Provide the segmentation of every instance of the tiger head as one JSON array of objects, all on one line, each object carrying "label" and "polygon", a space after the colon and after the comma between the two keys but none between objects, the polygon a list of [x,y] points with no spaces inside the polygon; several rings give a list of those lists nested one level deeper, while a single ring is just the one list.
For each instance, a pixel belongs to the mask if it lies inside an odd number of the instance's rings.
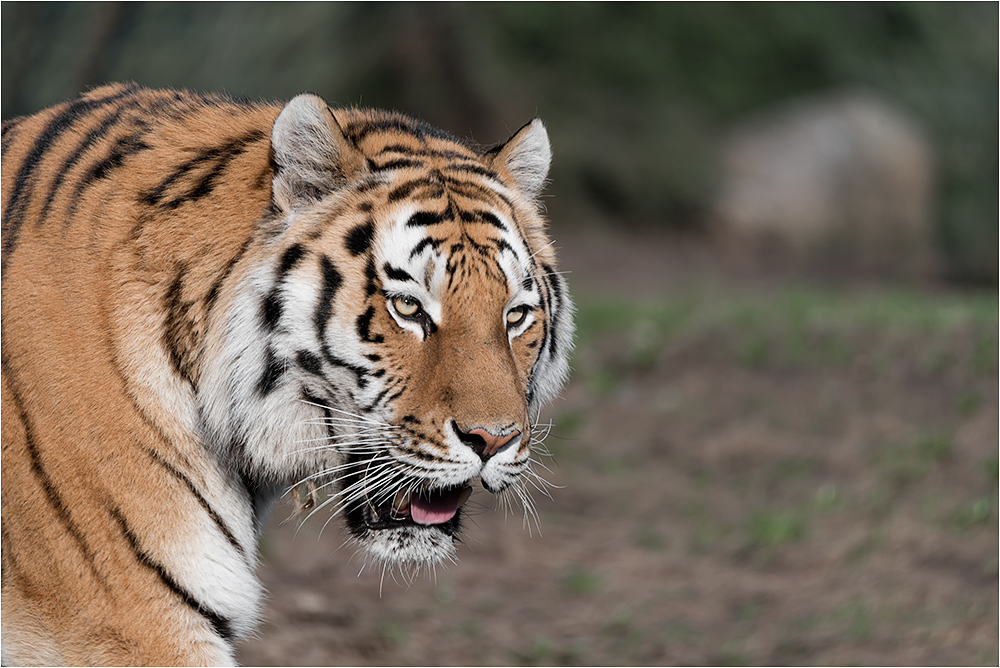
[{"label": "tiger head", "polygon": [[199,389],[200,409],[209,440],[225,451],[263,501],[295,484],[312,483],[331,492],[319,509],[342,515],[351,534],[375,560],[400,566],[429,565],[453,558],[462,507],[477,481],[492,493],[530,505],[527,492],[539,409],[558,392],[566,378],[573,331],[572,305],[546,235],[538,201],[552,157],[546,130],[537,118],[496,148],[481,151],[439,130],[402,115],[376,111],[332,110],[317,96],[300,95],[284,107],[271,130],[271,202],[256,241],[233,272],[224,316],[210,332],[212,356]]}]

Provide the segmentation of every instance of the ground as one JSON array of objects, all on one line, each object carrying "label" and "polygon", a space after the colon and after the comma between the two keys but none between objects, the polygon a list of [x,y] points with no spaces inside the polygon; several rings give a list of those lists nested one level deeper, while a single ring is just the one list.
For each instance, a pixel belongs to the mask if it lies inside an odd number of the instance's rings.
[{"label": "ground", "polygon": [[547,440],[551,499],[536,493],[540,527],[523,528],[521,515],[498,512],[488,492],[476,491],[458,563],[404,585],[363,566],[338,526],[312,520],[297,530],[280,506],[262,540],[261,577],[270,594],[258,637],[241,645],[238,659],[252,665],[812,664],[965,665],[998,663],[998,292],[832,276],[805,278],[731,266],[697,241],[666,237],[557,233],[567,276],[580,307],[580,336],[568,389],[546,414],[555,423]]}]

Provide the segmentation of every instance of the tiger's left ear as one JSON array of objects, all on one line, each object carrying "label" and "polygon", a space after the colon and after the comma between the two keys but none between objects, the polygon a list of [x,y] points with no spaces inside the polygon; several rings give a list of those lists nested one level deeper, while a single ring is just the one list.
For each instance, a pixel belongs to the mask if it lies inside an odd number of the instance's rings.
[{"label": "tiger's left ear", "polygon": [[541,120],[536,118],[516,132],[507,142],[489,151],[486,156],[493,168],[508,176],[516,188],[524,193],[532,200],[537,200],[544,188],[551,161],[552,153],[547,132]]},{"label": "tiger's left ear", "polygon": [[334,190],[354,173],[363,169],[364,162],[360,154],[345,136],[326,102],[315,94],[300,94],[287,103],[273,124],[271,135],[272,167],[272,200],[282,211],[289,211],[320,199]]}]

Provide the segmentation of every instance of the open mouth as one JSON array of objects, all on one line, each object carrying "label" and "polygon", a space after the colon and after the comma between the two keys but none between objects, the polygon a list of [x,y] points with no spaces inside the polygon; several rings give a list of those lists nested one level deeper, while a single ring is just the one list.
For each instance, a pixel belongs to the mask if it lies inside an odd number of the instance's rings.
[{"label": "open mouth", "polygon": [[362,503],[352,512],[348,512],[349,523],[360,529],[381,530],[406,526],[433,526],[452,536],[458,527],[458,516],[461,508],[471,496],[472,488],[465,484],[442,489],[415,491],[400,491],[392,498],[378,504],[367,501]]}]

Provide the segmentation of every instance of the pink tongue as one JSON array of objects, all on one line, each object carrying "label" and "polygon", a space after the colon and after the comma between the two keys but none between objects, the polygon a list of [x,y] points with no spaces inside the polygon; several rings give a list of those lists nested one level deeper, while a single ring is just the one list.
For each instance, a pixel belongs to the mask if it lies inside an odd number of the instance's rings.
[{"label": "pink tongue", "polygon": [[416,495],[412,497],[410,507],[412,520],[417,524],[426,525],[441,524],[451,519],[456,513],[461,490],[434,493],[430,499],[420,497]]}]

